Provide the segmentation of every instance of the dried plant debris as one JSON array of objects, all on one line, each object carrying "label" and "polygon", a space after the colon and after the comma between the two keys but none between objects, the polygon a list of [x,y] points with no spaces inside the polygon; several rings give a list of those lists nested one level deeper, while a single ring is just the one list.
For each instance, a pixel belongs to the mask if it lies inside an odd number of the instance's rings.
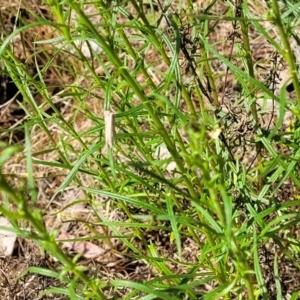
[{"label": "dried plant debris", "polygon": [[[108,237],[113,234],[97,224],[98,220],[88,200],[75,188],[56,194],[56,189],[62,184],[65,173],[54,168],[36,167],[35,171],[39,178],[37,183],[40,209],[47,208],[43,217],[47,230],[58,230],[57,241],[70,257],[81,255],[78,263],[89,267],[88,274],[106,281],[113,279],[123,279],[137,281],[149,280],[159,274],[142,258],[136,258],[118,238],[112,238],[106,243],[98,239],[87,240],[93,233]],[[208,73],[199,79],[198,68],[203,62],[201,58],[203,46],[199,38],[193,38],[193,29],[184,11],[177,13],[177,1],[172,4],[174,21],[169,13],[160,20],[159,29],[175,43],[174,33],[178,34],[180,50],[178,56],[183,82],[186,86],[194,76],[203,96],[207,109],[216,116],[220,123],[216,129],[208,129],[207,133],[211,139],[220,138],[227,142],[230,160],[244,163],[249,173],[255,168],[256,150],[255,136],[257,127],[249,112],[248,98],[242,92],[242,85],[235,77],[233,71],[218,59],[212,58],[211,63],[216,80],[215,84],[219,107],[213,97],[213,90]],[[0,260],[0,294],[3,299],[68,299],[62,295],[41,295],[42,292],[51,287],[62,287],[64,284],[55,279],[31,273],[24,274],[18,278],[28,267],[36,266],[51,270],[62,270],[60,264],[49,257],[40,255],[40,249],[28,241],[19,239],[16,244],[15,238],[0,248],[5,250]],[[300,286],[299,270],[295,266],[294,260],[299,264],[298,258],[285,255],[279,243],[259,245],[259,259],[266,288],[272,300],[276,298],[276,280],[280,282],[283,299],[288,299]],[[250,25],[250,43],[256,78],[276,94],[283,87],[288,73],[286,64],[274,47]],[[15,37],[11,42],[14,55],[28,67],[31,75],[36,74],[38,66],[41,71],[60,45],[48,44],[42,41],[58,37],[52,27],[40,26]],[[221,19],[229,7],[225,1],[216,1],[210,13],[220,16],[219,20],[212,20],[208,22],[211,29],[208,33],[209,43],[237,68],[243,69],[243,62],[237,55],[244,37],[237,22],[231,22]],[[170,230],[140,230],[147,241],[156,246],[158,255],[170,259],[168,266],[176,274],[183,274],[187,271],[183,264],[197,263],[201,249],[189,238],[182,239],[182,252],[181,265],[176,263],[179,259],[174,244],[170,242]],[[23,101],[18,89],[0,65],[0,129],[7,129],[22,123],[26,115],[17,102]],[[9,5],[1,5],[1,14],[6,27],[1,29],[1,34],[8,36],[13,30],[14,26],[20,27],[34,21],[34,16],[27,11],[27,3],[31,10],[49,20],[52,18],[40,1],[22,1],[19,20],[15,18],[19,2],[12,1]],[[63,55],[53,60],[53,66],[44,70],[51,97],[57,95],[58,103],[63,102],[58,93],[61,85],[74,79],[71,73],[60,73],[67,60]],[[258,91],[254,91],[252,96],[258,98],[257,105],[261,128],[266,135],[274,127],[278,118],[278,104],[272,99],[267,99]],[[281,184],[281,177],[269,187],[275,192],[272,199],[264,199],[277,205],[298,198],[294,184],[289,178]],[[160,73],[165,73],[168,68],[165,63],[157,59],[158,51],[152,48],[144,58],[146,65],[151,65],[149,72],[154,83],[159,86],[163,78]],[[104,115],[106,149],[113,147],[115,136],[114,112],[110,111],[103,112],[102,108],[95,115]],[[109,221],[128,221],[126,215],[109,205],[109,199],[97,199],[95,201]],[[154,158],[165,162],[169,177],[176,176],[174,163],[167,164],[171,154],[164,144],[155,149]],[[233,196],[237,208],[243,209],[247,203],[252,201],[250,191],[240,190],[234,186]],[[46,135],[32,135],[32,148],[40,150],[49,143]],[[278,136],[274,136],[274,149],[283,156],[288,156],[293,148],[282,146]],[[113,294],[119,300],[129,293],[129,289],[114,290],[107,288],[105,292],[110,298]],[[203,14],[212,1],[194,1],[195,10]],[[11,173],[25,172],[25,168],[19,161],[6,167]],[[293,122],[293,115],[287,113],[279,132],[285,132]],[[96,16],[90,19],[97,24],[101,23],[92,3],[86,6],[87,13]],[[90,59],[94,58],[87,43],[77,43],[84,55]],[[94,124],[83,117],[81,121],[81,127],[74,121],[74,125],[88,131]],[[214,288],[215,282],[209,282],[196,288],[204,293]],[[44,100],[41,94],[33,87],[32,93],[37,104],[42,105]],[[286,95],[291,106],[294,100],[293,86],[288,84]],[[102,92],[91,92],[96,96],[90,105],[98,108]],[[251,9],[259,15],[267,9],[262,2]],[[129,205],[128,210],[133,214],[144,214],[148,212]],[[45,153],[38,158],[47,161],[54,161],[53,153]],[[294,232],[286,233],[285,239],[298,237],[297,227]],[[143,250],[143,245],[140,239],[136,238],[132,240],[136,247]],[[192,99],[198,110],[200,104],[196,94],[191,92]],[[81,180],[88,185],[93,181],[86,174],[82,175]],[[101,53],[101,49],[92,40],[91,47],[96,53]],[[87,78],[82,81],[84,90],[92,88]],[[182,208],[190,209],[190,202],[181,199]],[[267,164],[269,159],[268,155],[262,147],[261,153]],[[271,27],[269,34],[274,38],[278,35],[275,28]],[[296,57],[300,57],[295,42],[291,40]],[[181,98],[180,109],[186,112],[186,103]],[[142,86],[145,80],[139,73],[136,78]],[[124,28],[124,32],[131,36],[133,28]],[[25,135],[19,135],[12,141],[16,142],[22,140]],[[136,40],[133,46],[138,49],[142,42]],[[129,59],[128,68],[133,68],[136,64]],[[64,135],[55,127],[53,135]],[[74,162],[77,158],[75,151],[69,159]],[[177,22],[178,32],[174,31],[173,21]],[[63,116],[67,118],[74,113],[67,111]],[[263,180],[267,181],[272,174],[271,171]],[[77,23],[76,16],[72,15],[72,22]],[[19,181],[16,177],[13,185],[18,186]],[[32,59],[37,51],[37,63]],[[100,67],[99,75],[103,76],[104,72]],[[148,9],[149,5],[144,4],[142,9]],[[163,186],[158,193],[165,193]],[[129,235],[133,232],[121,232],[125,235]],[[73,150],[80,146],[72,144]],[[240,8],[236,6],[237,17]],[[156,10],[160,6],[155,4]],[[285,248],[290,249],[287,243]],[[263,207],[258,205],[258,210]],[[49,205],[49,199],[53,200]]]},{"label": "dried plant debris", "polygon": [[8,300],[32,300],[41,299],[46,300],[50,299],[63,300],[69,299],[70,298],[62,294],[42,294],[48,289],[55,287],[63,287],[63,284],[58,279],[29,272],[27,268],[34,267],[39,267],[44,269],[55,270],[56,266],[49,256],[41,256],[39,247],[26,240],[20,240],[18,246],[14,251],[12,256],[8,257],[0,257],[0,291],[1,299]]},{"label": "dried plant debris", "polygon": [[0,218],[0,227],[2,227],[0,230],[0,256],[11,256],[15,247],[16,239],[17,241],[17,236],[14,232],[9,230],[9,229],[13,230],[13,226],[12,225],[8,219],[2,216]]},{"label": "dried plant debris", "polygon": [[[35,82],[32,78],[36,78],[38,72],[42,72],[44,76],[43,80],[47,85],[47,97],[56,95],[64,84],[69,82],[73,79],[73,75],[69,72],[62,71],[61,66],[65,66],[67,62],[63,52],[55,53],[56,49],[54,44],[43,42],[56,37],[58,33],[55,28],[49,25],[38,25],[34,27],[30,27],[18,34],[11,37],[10,34],[14,31],[27,25],[38,21],[36,14],[48,21],[52,21],[52,17],[46,6],[42,6],[42,1],[30,1],[11,1],[6,3],[0,3],[1,15],[0,13],[1,23],[6,27],[0,26],[0,33],[3,39],[10,39],[7,47],[14,59],[12,64],[20,63],[20,73],[23,68],[30,82]],[[37,105],[42,106],[46,113],[52,114],[53,112],[49,105],[45,105],[45,93],[39,90],[39,86],[35,84],[29,84],[30,94],[24,98],[20,92],[20,86],[8,75],[2,62],[0,62],[0,136],[2,140],[16,143],[23,140],[24,136],[24,132],[20,127],[27,118],[26,114],[23,108],[30,111],[32,107],[27,104],[28,99],[33,99]],[[54,101],[57,109],[64,105],[62,101]],[[17,128],[9,133],[4,130]]]},{"label": "dried plant debris", "polygon": [[300,274],[299,269],[295,266],[300,263],[300,256],[288,258],[286,255],[284,255],[278,244],[274,243],[274,241],[270,241],[264,245],[259,248],[259,255],[260,265],[265,285],[270,300],[271,299],[278,299],[278,288],[275,287],[279,284],[281,288],[281,299],[287,300],[291,299],[291,296],[298,290],[300,294],[299,288],[300,286]]}]

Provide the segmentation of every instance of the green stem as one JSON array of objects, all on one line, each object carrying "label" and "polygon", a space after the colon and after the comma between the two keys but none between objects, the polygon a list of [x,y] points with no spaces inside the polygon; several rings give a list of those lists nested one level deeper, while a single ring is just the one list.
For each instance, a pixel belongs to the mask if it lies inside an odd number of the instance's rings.
[{"label": "green stem", "polygon": [[[118,71],[132,89],[137,96],[144,104],[144,106],[148,112],[155,125],[157,130],[161,135],[178,168],[179,172],[183,174],[185,173],[185,169],[183,164],[181,158],[178,153],[174,143],[171,139],[168,133],[164,127],[161,121],[154,110],[152,105],[142,90],[139,84],[130,74],[128,70],[124,67],[122,63],[118,57],[106,42],[104,38],[100,35],[89,19],[87,18],[83,12],[79,7],[77,3],[71,3],[71,5],[81,18],[84,20],[85,24],[91,32],[101,45],[102,49],[108,56],[110,60],[116,67]],[[185,181],[190,194],[192,198],[196,199],[197,197],[195,193],[193,185],[191,183],[185,175],[182,175]]]},{"label": "green stem", "polygon": [[68,257],[58,245],[55,240],[54,236],[49,235],[44,225],[40,219],[33,215],[31,207],[29,208],[25,199],[18,197],[16,193],[9,185],[6,181],[4,177],[0,173],[0,186],[1,190],[5,192],[13,201],[18,207],[20,216],[29,222],[33,227],[36,233],[32,238],[36,239],[37,242],[46,249],[50,250],[55,256],[65,267],[67,269],[73,272],[75,276],[81,279],[86,285],[90,286],[93,291],[95,296],[101,300],[106,300],[107,298],[105,296],[90,278],[82,271],[78,269],[77,264],[68,258]]},{"label": "green stem", "polygon": [[277,25],[282,43],[283,43],[283,48],[281,52],[281,53],[286,60],[289,66],[291,76],[295,92],[297,97],[298,105],[298,112],[300,112],[300,88],[299,81],[297,75],[297,71],[295,62],[290,42],[289,42],[287,34],[281,20],[281,14],[279,9],[278,2],[277,0],[272,0],[273,16],[272,21]]},{"label": "green stem", "polygon": [[[249,38],[248,27],[248,23],[245,19],[245,16],[242,9],[241,12],[241,17],[240,22],[242,31],[244,48],[246,55],[246,60],[249,73],[249,74],[254,80],[255,76],[253,63],[252,58],[252,53]],[[259,173],[257,176],[258,191],[259,189],[260,191],[263,185],[262,178],[260,175],[262,171],[261,160],[262,160],[261,153],[261,149],[262,145],[261,142],[256,142],[255,146],[256,148],[257,157],[257,161]],[[251,109],[252,115],[254,119],[256,128],[259,128],[259,121],[256,104],[255,100],[251,105]],[[250,81],[249,86],[250,94],[251,98],[255,98],[255,87]]]}]

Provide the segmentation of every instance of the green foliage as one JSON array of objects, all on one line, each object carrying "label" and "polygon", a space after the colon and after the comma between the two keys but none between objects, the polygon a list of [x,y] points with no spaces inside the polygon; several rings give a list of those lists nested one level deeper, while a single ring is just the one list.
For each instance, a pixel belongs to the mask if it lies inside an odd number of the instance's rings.
[{"label": "green foliage", "polygon": [[[62,263],[63,267],[59,272],[30,267],[28,271],[61,280],[66,288],[52,288],[44,293],[66,294],[71,299],[107,299],[104,291],[128,289],[124,299],[254,299],[271,297],[265,283],[259,256],[259,249],[271,240],[299,268],[295,256],[300,249],[299,241],[289,233],[300,224],[298,213],[300,183],[298,178],[300,93],[296,62],[289,43],[297,17],[298,4],[290,2],[287,9],[280,11],[278,1],[272,1],[269,14],[254,16],[246,1],[227,4],[226,14],[218,15],[214,10],[217,0],[197,12],[189,0],[184,8],[179,5],[176,12],[172,10],[171,1],[148,2],[148,9],[139,1],[98,1],[93,4],[96,14],[102,18],[98,25],[84,9],[84,1],[45,1],[57,21],[42,20],[20,28],[1,40],[0,55],[5,69],[18,88],[24,99],[22,105],[28,116],[25,128],[24,154],[28,176],[27,181],[34,209],[30,207],[22,194],[15,191],[7,181],[7,175],[1,173],[0,186],[4,201],[0,207],[1,213],[14,221],[14,229],[19,235],[32,239]],[[118,239],[136,260],[142,259],[150,265],[154,275],[150,279],[139,282],[117,279],[107,281],[89,276],[75,258],[68,257],[56,241],[57,232],[48,232],[43,223],[35,188],[33,165],[50,166],[57,170],[68,171],[49,203],[49,207],[59,193],[74,185],[84,192],[97,219],[96,225],[106,229],[107,235],[97,237],[106,244],[113,237]],[[66,120],[48,92],[45,74],[54,62],[50,61],[44,70],[36,61],[36,74],[32,76],[24,63],[18,60],[11,48],[10,42],[19,33],[42,25],[50,26],[59,31],[59,37],[35,44],[53,43],[56,55],[67,53],[66,66],[55,67],[59,71],[64,68],[73,73],[74,82],[63,87],[63,97],[73,97],[74,119]],[[253,129],[251,138],[255,159],[246,161],[236,153],[229,137],[229,112],[224,110],[224,97],[218,89],[220,76],[211,65],[216,62],[222,64],[240,88],[238,107],[245,111]],[[256,74],[259,63],[252,59],[250,25],[269,42],[288,64],[298,103],[286,100],[286,88],[289,82],[285,82],[279,95]],[[221,21],[225,21],[242,30],[241,43],[231,43],[237,56],[224,55],[208,37]],[[263,129],[259,98],[271,99],[279,104],[278,118],[272,128]],[[112,137],[115,143],[111,149],[105,141],[107,122],[96,115],[87,104],[91,96],[113,115]],[[152,230],[168,232],[170,244],[176,249],[176,258],[164,256],[160,248],[145,237]],[[31,151],[30,129],[37,125],[48,136],[49,146],[35,153]],[[111,220],[97,201],[99,197],[109,199],[109,211],[121,211],[125,216],[123,221]],[[17,146],[1,144],[0,168],[21,149]],[[288,179],[293,185],[295,197],[279,202],[277,193]],[[185,239],[190,239],[197,248],[197,261],[189,261],[183,257]],[[93,123],[93,127],[79,133],[74,126],[77,114],[83,114]],[[35,102],[31,87],[36,89],[55,114],[50,115]],[[277,300],[282,296],[282,287],[278,278],[279,258],[276,253],[274,260],[275,283]],[[289,133],[282,132],[285,113],[293,112],[294,123],[288,126]],[[279,40],[275,39],[264,24],[269,21],[279,31]],[[62,133],[57,141],[49,129],[52,123],[58,126]],[[26,220],[33,230],[29,233],[19,227],[19,220]],[[286,156],[275,149],[276,144],[291,150]],[[47,153],[53,154],[53,161],[45,161],[39,157]],[[89,83],[85,89],[77,83],[82,76]],[[17,207],[19,213],[12,214],[9,205],[12,201]],[[78,42],[87,42],[88,56]],[[101,67],[102,75],[97,74],[95,64]],[[205,284],[212,286],[211,290],[202,291]],[[78,18],[72,22],[73,14]],[[176,272],[177,268],[185,271]]]}]

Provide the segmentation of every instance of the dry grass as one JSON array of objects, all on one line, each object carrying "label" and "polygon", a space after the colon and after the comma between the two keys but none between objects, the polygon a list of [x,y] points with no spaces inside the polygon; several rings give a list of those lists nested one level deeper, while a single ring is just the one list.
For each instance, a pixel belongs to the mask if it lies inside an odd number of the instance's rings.
[{"label": "dry grass", "polygon": [[[96,176],[102,166],[100,146],[85,162],[80,168],[91,172],[78,172],[76,179],[65,186],[65,180],[71,169],[55,167],[63,162],[55,146],[65,153],[67,162],[74,165],[80,155],[98,143],[104,136],[103,116],[105,92],[97,83],[84,64],[75,56],[71,57],[63,53],[57,56],[48,68],[42,69],[55,54],[58,44],[34,42],[55,38],[59,35],[52,27],[43,25],[26,31],[23,35],[14,38],[14,51],[19,60],[26,65],[32,74],[36,73],[39,66],[54,108],[45,99],[41,93],[36,92],[34,100],[46,117],[44,120],[52,139],[41,128],[38,123],[31,127],[30,137],[32,157],[34,161],[33,174],[37,191],[38,207],[42,212],[43,220],[48,232],[56,230],[60,239],[75,239],[75,241],[60,242],[60,246],[73,258],[78,252],[84,253],[77,264],[88,267],[87,273],[89,277],[99,276],[105,282],[113,279],[130,280],[134,282],[149,281],[159,277],[158,271],[143,257],[137,258],[117,235],[116,230],[122,235],[131,240],[132,244],[146,257],[147,253],[143,240],[136,236],[135,228],[115,225],[114,222],[129,222],[128,217],[121,206],[116,206],[110,199],[96,194],[92,196],[79,186],[99,190],[106,188],[104,183],[99,181]],[[212,63],[220,110],[227,113],[223,131],[229,145],[233,145],[230,150],[237,159],[245,162],[245,167],[254,166],[256,144],[252,141],[256,133],[252,127],[253,123],[245,106],[240,91],[240,83],[233,72],[223,63],[215,58]],[[61,283],[57,279],[35,274],[16,279],[19,274],[29,267],[36,266],[51,270],[62,270],[62,265],[46,252],[45,253],[29,239],[20,239],[12,257],[0,259],[0,294],[5,295],[6,299],[39,299],[41,291],[53,286],[59,287]],[[205,236],[200,232],[197,237],[200,243],[196,243],[192,236],[182,238],[182,255],[179,257],[170,226],[159,220],[152,229],[142,228],[144,239],[155,246],[159,257],[164,257],[168,268],[175,274],[184,274],[189,271],[189,264],[197,264],[202,249],[199,245],[205,245]],[[256,79],[275,91],[280,89],[285,79],[287,66],[273,46],[253,28],[250,26],[250,39]],[[239,68],[243,68],[243,59],[239,58],[238,48],[233,45],[242,42],[241,28],[234,28],[234,22],[212,20],[209,24],[213,29],[209,34],[209,41],[222,55],[231,61]],[[30,194],[26,188],[27,165],[24,158],[26,154],[22,151],[9,160],[3,167],[2,171],[16,190],[21,187],[26,199],[30,200]],[[27,113],[21,112],[18,102],[0,99],[1,107],[1,126],[5,129],[15,128],[34,115],[30,107],[18,97],[22,107],[27,109]],[[162,82],[168,65],[159,58],[156,50],[149,48],[142,52],[145,65],[153,65],[147,70],[154,85],[158,86]],[[49,20],[54,17],[48,12],[48,7],[23,1],[20,14],[29,18],[24,23],[33,21],[27,10],[31,10],[39,16]],[[272,128],[278,106],[269,103],[264,107],[262,103],[258,113],[266,129]],[[24,137],[23,128],[1,133],[1,138],[10,144],[17,143],[24,146]],[[99,77],[105,76],[105,72],[112,72],[116,69],[105,61],[101,63],[88,57],[89,62]],[[6,6],[0,1],[1,11],[10,33],[13,29],[11,15],[17,11],[17,5]],[[132,292],[131,288],[114,289],[110,286],[103,289],[106,296],[121,299]],[[179,59],[184,82],[188,82],[193,75],[186,63],[186,57],[181,52]],[[250,1],[252,13],[258,16],[263,15],[268,8],[263,1]],[[135,77],[143,88],[146,95],[150,95],[151,89],[143,73],[139,72]],[[229,6],[222,1],[217,1],[212,13],[224,15]],[[196,288],[201,292],[207,292],[215,289],[216,281],[209,280]],[[282,202],[291,200],[290,187],[281,186]],[[118,161],[126,161],[126,146],[118,148]],[[198,96],[194,91],[191,98],[198,112],[202,109]],[[74,130],[74,134],[70,134],[70,129],[57,118],[55,108],[68,125]],[[40,299],[67,299],[66,295],[54,296],[50,294]],[[128,70],[134,70],[136,62],[132,56],[128,62]],[[117,93],[113,97],[114,104],[122,106],[122,100]],[[204,106],[209,110],[212,106],[211,99],[204,97]],[[133,215],[145,214],[132,206],[128,206]],[[299,274],[293,274],[293,281],[290,286],[297,285]],[[211,1],[200,1],[199,12]],[[183,112],[188,110],[186,102],[181,99],[181,108]],[[147,130],[151,126],[143,120],[139,125]],[[284,127],[289,127],[291,115],[287,114]],[[133,47],[138,50],[143,43],[137,39]],[[86,7],[86,14],[94,14],[93,6]],[[274,27],[268,33],[273,37],[279,35]],[[271,269],[273,261],[265,263],[267,271]],[[199,268],[198,274],[209,272],[209,269]],[[181,200],[183,208],[190,209],[190,205]],[[187,40],[193,29],[186,27]],[[123,124],[119,124],[116,130],[121,134]],[[104,224],[109,222],[113,223],[115,230]],[[265,28],[269,28],[272,22],[264,22]],[[90,248],[93,253],[83,250],[79,247]],[[140,105],[140,99],[135,99],[134,105]],[[207,81],[204,85],[208,86],[209,76],[203,76]],[[274,281],[270,280],[270,289],[273,289]],[[266,249],[266,256],[274,250]],[[293,100],[296,96],[289,93],[289,97]],[[137,149],[132,145],[132,151],[138,153]],[[124,33],[132,34],[132,28]],[[135,294],[135,300],[142,296]],[[19,209],[11,204],[14,211]],[[136,14],[133,8],[129,13]],[[97,15],[93,20],[99,22]],[[83,53],[89,53],[86,47]],[[286,293],[291,292],[287,286]],[[168,28],[160,28],[165,32]],[[139,177],[144,175],[138,171]],[[105,215],[106,221],[100,217]],[[122,81],[116,76],[116,81]],[[48,166],[45,162],[52,162]]]}]

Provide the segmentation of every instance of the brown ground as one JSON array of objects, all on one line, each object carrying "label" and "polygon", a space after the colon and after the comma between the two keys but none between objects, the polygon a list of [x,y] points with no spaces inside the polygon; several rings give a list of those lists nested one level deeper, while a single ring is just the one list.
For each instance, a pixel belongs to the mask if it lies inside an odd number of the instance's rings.
[{"label": "brown ground", "polygon": [[[60,229],[61,239],[107,233],[102,227],[93,225],[97,220],[84,194],[75,188],[71,188],[55,196],[56,189],[62,184],[67,172],[40,165],[34,167],[40,208],[45,211],[44,220],[47,230]],[[62,284],[55,279],[40,275],[28,273],[18,278],[20,274],[29,267],[40,267],[51,270],[58,270],[62,267],[46,253],[42,253],[39,247],[28,240],[19,239],[12,257],[1,257],[0,262],[0,295],[4,295],[3,299],[68,299],[63,295],[40,295],[40,293],[50,287],[62,287]],[[99,274],[103,280],[113,278],[139,280],[151,278],[156,273],[142,260],[134,260],[129,252],[125,254],[124,247],[117,239],[111,239],[111,243],[105,243],[94,240],[84,245],[70,243],[62,245],[68,253],[73,254],[82,246],[91,247],[97,253],[97,257],[87,253],[80,263],[90,266],[90,274]],[[49,95],[56,100],[56,108],[60,110],[67,121],[73,125],[77,132],[83,132],[98,125],[85,116],[84,112],[71,97],[59,96],[65,91],[64,87],[66,83],[79,82],[85,90],[91,87],[87,74],[75,77],[69,68],[61,69],[67,58],[63,55],[58,56],[44,74],[49,88]],[[224,111],[232,113],[232,120],[228,120],[228,138],[238,135],[242,138],[245,132],[252,132],[246,112],[241,110],[238,94],[238,85],[223,63],[213,62],[214,71],[222,73],[217,89]],[[14,128],[23,123],[27,116],[15,100],[24,101],[17,93],[18,89],[7,75],[0,73],[1,84],[0,95],[0,129]],[[271,70],[280,69],[274,76],[278,76],[278,82],[286,76],[286,66],[281,64],[280,58],[268,42],[261,37],[257,37],[253,29],[252,47],[254,59],[258,64],[260,80],[272,82],[272,78],[267,77]],[[33,49],[33,41],[54,38],[56,34],[52,27],[45,26],[26,31],[24,35],[14,38],[14,53],[28,68],[34,75],[37,70],[32,55],[37,49]],[[231,43],[241,40],[239,29],[234,30],[232,23],[226,21],[216,22],[215,30],[210,34],[211,43],[221,42],[216,44],[216,49],[230,57],[234,56]],[[155,232],[145,232],[147,238],[160,247],[161,254],[176,259],[173,247],[170,243],[169,233],[157,231]],[[299,270],[288,268],[289,262],[283,259],[280,274],[284,274],[283,289],[287,296],[300,284]],[[28,8],[47,19],[51,19],[46,7],[42,6],[40,1],[26,1],[21,4],[21,23],[26,24],[34,19],[27,11]],[[7,1],[0,0],[0,8],[6,27],[0,34],[11,34],[19,3],[7,5]],[[276,251],[263,246],[260,254],[265,276],[268,280],[268,288],[272,291],[274,284],[274,277],[272,280],[273,260],[268,260]],[[17,159],[5,167],[5,173],[15,175],[9,178],[12,185],[19,186],[21,175],[26,173],[25,164]],[[36,153],[44,149],[49,143],[48,137],[38,128],[33,128],[32,137],[32,152]],[[102,107],[98,97],[102,97],[102,92],[94,88],[93,95],[87,99],[86,105],[95,116],[102,116]],[[183,242],[183,261],[197,261],[199,249],[188,239]],[[54,53],[53,47],[48,44],[38,44],[40,51],[37,60],[40,67],[44,66]],[[0,133],[0,139],[10,143],[23,143],[24,135],[23,130],[16,130],[10,133]],[[44,102],[44,98],[38,93],[34,91],[36,104],[44,106],[44,111],[50,115],[55,111]],[[49,123],[49,127],[55,141],[64,133],[59,126]],[[124,214],[117,210],[109,211],[110,220],[126,220]],[[266,10],[263,1],[253,2],[252,8],[258,15]],[[281,190],[282,194],[280,202],[295,196],[289,192],[291,188],[288,184],[288,188]],[[217,1],[215,12],[221,15],[227,8],[223,1]],[[52,151],[34,158],[43,160],[56,161]],[[102,211],[107,213],[106,200],[100,197],[95,199]],[[85,139],[92,143],[98,138],[97,134],[89,134]],[[75,199],[82,201],[62,211],[60,211]],[[90,184],[89,177],[83,174],[80,179],[83,183]],[[199,10],[207,5],[211,1],[199,1]],[[72,145],[79,154],[81,146],[72,140]],[[155,53],[151,53],[145,58],[155,61]],[[157,84],[161,79],[156,73],[152,80]],[[121,298],[125,291],[117,291],[115,296]],[[180,268],[170,263],[170,267],[177,268],[176,272],[183,272]],[[166,67],[157,61],[157,68],[162,69]],[[71,161],[76,159],[76,152],[70,155]],[[231,149],[235,154],[239,154],[240,148]],[[278,35],[275,29],[269,32],[273,36]],[[253,145],[247,145],[248,154]],[[84,72],[78,62],[77,68]],[[101,75],[101,70],[96,66],[97,72]],[[112,291],[106,290],[107,294],[111,295]],[[202,289],[211,289],[208,285]],[[238,118],[239,122],[231,121]],[[53,198],[51,205],[48,201]]]}]

